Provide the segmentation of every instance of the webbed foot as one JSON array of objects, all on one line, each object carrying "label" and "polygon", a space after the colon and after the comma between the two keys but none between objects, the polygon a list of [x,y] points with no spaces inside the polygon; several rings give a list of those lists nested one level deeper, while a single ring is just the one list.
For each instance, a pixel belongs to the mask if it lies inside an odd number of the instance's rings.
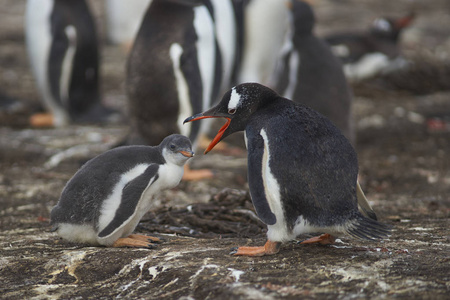
[{"label": "webbed foot", "polygon": [[281,246],[281,242],[273,242],[269,240],[265,243],[265,245],[264,246],[256,247],[238,247],[232,248],[232,250],[229,254],[236,256],[256,256],[273,255],[279,252],[280,246]]}]

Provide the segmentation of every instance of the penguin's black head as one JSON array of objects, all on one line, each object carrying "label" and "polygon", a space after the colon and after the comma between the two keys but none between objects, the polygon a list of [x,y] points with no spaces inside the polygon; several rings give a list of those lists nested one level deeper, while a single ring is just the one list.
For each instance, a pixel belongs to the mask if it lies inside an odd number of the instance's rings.
[{"label": "penguin's black head", "polygon": [[313,11],[310,5],[304,1],[298,0],[292,0],[290,7],[292,11],[294,22],[295,33],[298,35],[308,35],[312,34],[315,22],[315,16]]},{"label": "penguin's black head", "polygon": [[245,83],[234,87],[232,89],[225,93],[221,101],[214,107],[202,113],[194,115],[186,119],[184,123],[207,118],[225,118],[227,121],[222,127],[205,151],[205,154],[209,152],[213,147],[223,139],[232,133],[245,130],[245,128],[251,115],[260,108],[275,99],[278,95],[270,89],[258,83]]},{"label": "penguin's black head", "polygon": [[188,159],[194,156],[194,152],[192,151],[192,147],[191,142],[188,138],[182,135],[178,134],[173,134],[168,136],[161,142],[160,146],[162,154],[166,161],[169,161],[179,165],[183,165]]},{"label": "penguin's black head", "polygon": [[410,25],[416,15],[414,13],[410,13],[410,14],[404,17],[396,19],[386,18],[382,17],[374,20],[370,28],[371,34],[379,38],[388,39],[388,40],[397,41],[402,30]]}]

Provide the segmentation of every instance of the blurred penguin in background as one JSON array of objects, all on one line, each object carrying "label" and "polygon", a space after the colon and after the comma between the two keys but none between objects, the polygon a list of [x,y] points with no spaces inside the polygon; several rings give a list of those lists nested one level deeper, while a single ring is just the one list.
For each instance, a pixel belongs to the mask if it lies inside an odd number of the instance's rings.
[{"label": "blurred penguin in background", "polygon": [[144,15],[152,0],[130,0],[126,1],[120,0],[106,0],[107,26],[107,36],[110,43],[121,45],[125,51],[131,50],[132,45],[141,24]]},{"label": "blurred penguin in background", "polygon": [[[239,34],[237,31],[239,18],[237,12],[241,7],[240,3],[229,0],[153,0],[144,17],[128,59],[127,74],[127,89],[131,127],[130,133],[123,144],[139,144],[152,145],[159,144],[163,138],[172,133],[180,133],[192,139],[195,148],[200,133],[205,132],[207,127],[196,124],[182,126],[185,117],[200,112],[211,106],[218,98],[220,91],[229,88],[237,67]],[[213,176],[210,172],[204,177]]]},{"label": "blurred penguin in background", "polygon": [[286,39],[290,39],[290,26],[289,21],[290,17],[289,4],[289,0],[250,0],[244,9],[244,22],[243,26],[244,30],[243,50],[242,61],[238,78],[239,83],[252,82],[257,82],[272,87],[274,86],[274,74],[277,61],[281,54],[283,44],[285,44]]},{"label": "blurred penguin in background", "polygon": [[353,82],[361,81],[378,75],[392,72],[407,67],[409,63],[401,56],[399,44],[401,33],[411,24],[415,16],[414,12],[403,17],[397,18],[390,18],[384,17],[376,18],[372,23],[368,31],[360,33],[343,33],[331,35],[325,37],[326,42],[331,46],[334,54],[342,61],[347,78]]},{"label": "blurred penguin in background", "polygon": [[354,145],[355,141],[355,134],[353,126],[352,105],[353,99],[352,92],[345,77],[341,63],[332,53],[329,46],[322,40],[314,35],[313,31],[315,23],[314,13],[310,5],[303,1],[291,0],[290,29],[290,38],[286,39],[282,49],[282,55],[276,69],[276,84],[275,88],[282,96],[310,107],[329,118]]},{"label": "blurred penguin in background", "polygon": [[73,122],[107,122],[118,116],[113,111],[103,106],[100,101],[99,86],[99,55],[95,25],[88,6],[84,0],[28,0],[25,19],[26,23],[25,29],[27,49],[32,69],[42,101],[50,114],[40,114],[32,116],[30,121],[32,126],[63,126]]}]

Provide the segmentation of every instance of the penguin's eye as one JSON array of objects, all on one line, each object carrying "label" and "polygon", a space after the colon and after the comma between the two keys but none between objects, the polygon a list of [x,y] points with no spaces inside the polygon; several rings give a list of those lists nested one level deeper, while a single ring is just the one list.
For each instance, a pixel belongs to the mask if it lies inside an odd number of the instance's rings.
[{"label": "penguin's eye", "polygon": [[232,108],[228,110],[229,115],[230,114],[234,114],[236,111],[236,109],[234,108]]},{"label": "penguin's eye", "polygon": [[171,150],[174,150],[176,146],[173,144],[171,144],[170,147]]}]

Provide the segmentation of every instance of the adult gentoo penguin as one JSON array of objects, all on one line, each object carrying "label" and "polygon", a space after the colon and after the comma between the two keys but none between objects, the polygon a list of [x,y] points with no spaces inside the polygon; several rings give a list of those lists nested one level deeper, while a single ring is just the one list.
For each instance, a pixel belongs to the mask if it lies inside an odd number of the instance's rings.
[{"label": "adult gentoo penguin", "polygon": [[26,45],[33,73],[42,99],[46,108],[51,114],[36,115],[31,118],[31,124],[35,126],[62,126],[72,122],[100,122],[107,121],[116,116],[112,110],[104,107],[100,102],[99,85],[99,57],[95,25],[88,6],[84,0],[28,0],[26,11]]},{"label": "adult gentoo penguin", "polygon": [[289,17],[288,1],[282,0],[245,0],[241,2],[248,2],[244,9],[244,22],[243,26],[244,32],[242,60],[238,77],[240,83],[245,82],[257,82],[271,86],[273,82],[273,78],[276,64],[282,50],[283,41],[290,38]]},{"label": "adult gentoo penguin", "polygon": [[277,253],[282,242],[288,241],[303,233],[318,232],[327,233],[304,242],[331,243],[334,239],[332,235],[347,234],[354,237],[372,240],[386,236],[389,232],[389,227],[363,215],[358,211],[357,196],[357,186],[358,164],[356,154],[350,143],[334,125],[326,118],[312,109],[282,97],[270,89],[257,83],[245,83],[235,87],[226,93],[218,105],[202,113],[186,118],[185,123],[206,118],[226,118],[226,122],[204,153],[210,151],[217,143],[234,132],[245,131],[246,143],[248,151],[248,179],[251,197],[258,216],[268,227],[268,240],[264,247],[239,247],[234,254],[241,255],[258,256]]},{"label": "adult gentoo penguin", "polygon": [[283,47],[283,56],[277,68],[277,82],[275,90],[284,97],[306,105],[326,116],[336,125],[354,145],[355,139],[352,112],[352,93],[347,81],[340,61],[335,57],[326,43],[314,35],[313,31],[315,20],[314,13],[310,5],[302,1],[294,0],[291,4],[292,36]]},{"label": "adult gentoo penguin", "polygon": [[380,17],[374,20],[369,29],[365,32],[359,32],[337,33],[325,37],[325,40],[332,48],[333,53],[340,59],[344,65],[344,70],[347,77],[351,81],[356,82],[370,78],[380,74],[387,73],[403,68],[407,67],[408,63],[401,55],[399,44],[402,31],[410,25],[415,17],[414,12],[399,18]]},{"label": "adult gentoo penguin", "polygon": [[[231,53],[235,50],[233,12],[232,1],[214,0],[153,0],[145,15],[128,59],[127,70],[127,90],[132,129],[127,144],[157,144],[170,132],[177,132],[188,136],[194,143],[200,130],[200,123],[189,126],[181,126],[185,117],[206,110],[218,96],[223,74],[229,74],[233,66],[233,60],[220,45],[226,45]],[[222,5],[221,18],[215,18],[214,10],[216,2]],[[229,36],[224,42],[218,36],[221,31],[223,37],[227,32]],[[225,85],[228,90],[230,79]],[[226,63],[221,60],[228,57]]]},{"label": "adult gentoo penguin", "polygon": [[[125,144],[157,144],[169,133],[176,132],[188,136],[195,146],[199,133],[206,129],[198,124],[183,126],[183,120],[188,116],[205,110],[217,100],[220,89],[227,90],[230,86],[230,81],[235,68],[235,61],[237,45],[236,21],[233,2],[229,0],[153,0],[144,17],[128,60],[127,77],[127,90],[131,123],[131,130]],[[202,173],[207,177],[213,173]]]},{"label": "adult gentoo penguin", "polygon": [[56,206],[51,210],[51,223],[60,236],[69,241],[117,247],[152,247],[151,242],[156,242],[160,239],[141,235],[132,234],[142,216],[149,210],[152,199],[158,195],[161,191],[175,187],[180,182],[183,172],[183,167],[187,160],[193,156],[190,140],[184,136],[175,134],[166,137],[159,146],[125,146],[112,149],[88,161],[67,183]]},{"label": "adult gentoo penguin", "polygon": [[107,32],[108,41],[115,44],[119,44],[123,46],[125,50],[130,50],[135,37],[147,8],[151,2],[151,0],[135,0],[131,1],[115,0],[106,0]]}]

